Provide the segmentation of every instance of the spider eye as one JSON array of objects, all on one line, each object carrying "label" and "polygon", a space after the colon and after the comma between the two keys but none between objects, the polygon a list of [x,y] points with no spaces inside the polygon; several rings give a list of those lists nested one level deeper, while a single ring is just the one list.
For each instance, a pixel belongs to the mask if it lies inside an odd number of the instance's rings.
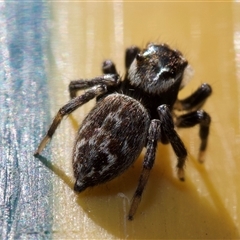
[{"label": "spider eye", "polygon": [[163,70],[160,74],[160,78],[161,78],[165,80],[172,78],[173,78],[173,73],[168,70]]}]

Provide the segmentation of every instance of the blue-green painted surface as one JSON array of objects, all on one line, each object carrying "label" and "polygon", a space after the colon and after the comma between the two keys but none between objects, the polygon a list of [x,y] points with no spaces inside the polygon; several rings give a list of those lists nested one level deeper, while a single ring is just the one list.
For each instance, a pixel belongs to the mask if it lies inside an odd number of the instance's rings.
[{"label": "blue-green painted surface", "polygon": [[42,1],[6,1],[0,3],[0,239],[47,239],[51,238],[52,217],[51,208],[51,174],[41,162],[33,157],[33,153],[45,129],[50,120],[46,66],[46,56],[49,34],[48,30],[49,12],[49,8],[48,4]]}]

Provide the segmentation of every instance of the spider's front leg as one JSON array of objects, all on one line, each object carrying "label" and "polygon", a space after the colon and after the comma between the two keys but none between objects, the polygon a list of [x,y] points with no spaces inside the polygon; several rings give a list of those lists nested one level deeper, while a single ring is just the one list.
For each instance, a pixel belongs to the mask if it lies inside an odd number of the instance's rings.
[{"label": "spider's front leg", "polygon": [[117,71],[114,63],[110,60],[105,60],[102,65],[102,72],[105,74],[117,74]]},{"label": "spider's front leg", "polygon": [[133,197],[128,217],[129,220],[133,220],[133,217],[136,211],[141,200],[141,197],[149,177],[149,175],[154,163],[157,144],[157,142],[160,138],[161,133],[160,122],[159,120],[155,119],[153,120],[152,120],[149,128],[147,145],[146,148],[146,152],[143,163],[143,167],[139,181],[138,186]]},{"label": "spider's front leg", "polygon": [[178,135],[174,128],[174,124],[172,116],[170,111],[167,105],[162,105],[157,108],[158,112],[161,123],[161,129],[171,144],[174,151],[177,156],[178,160],[177,166],[178,174],[178,178],[182,181],[184,181],[184,167],[187,155],[187,151],[182,141]]},{"label": "spider's front leg", "polygon": [[127,49],[125,55],[125,66],[126,70],[128,70],[131,64],[135,58],[138,53],[140,52],[140,48],[136,47],[137,46],[133,46],[128,48]]},{"label": "spider's front leg", "polygon": [[38,155],[44,148],[53,135],[55,131],[59,125],[63,117],[71,113],[79,107],[86,103],[92,99],[102,94],[107,92],[107,87],[110,86],[117,85],[120,81],[120,79],[118,75],[104,75],[104,76],[96,78],[93,79],[88,81],[84,80],[78,81],[78,86],[82,89],[86,89],[84,88],[92,87],[83,94],[72,99],[65,105],[61,108],[59,110],[48,130],[47,133],[39,145],[34,155]]},{"label": "spider's front leg", "polygon": [[[137,46],[133,46],[128,48],[127,49],[125,53],[125,66],[126,70],[128,70],[131,64],[136,56],[140,51],[140,48],[136,47]],[[117,74],[117,71],[114,63],[110,60],[105,60],[102,65],[102,72],[105,74]]]},{"label": "spider's front leg", "polygon": [[181,111],[182,110],[191,111],[200,109],[205,102],[207,98],[211,95],[212,91],[212,89],[210,85],[206,83],[203,83],[199,88],[188,97],[184,99],[180,100],[177,100],[174,106],[174,108]]}]

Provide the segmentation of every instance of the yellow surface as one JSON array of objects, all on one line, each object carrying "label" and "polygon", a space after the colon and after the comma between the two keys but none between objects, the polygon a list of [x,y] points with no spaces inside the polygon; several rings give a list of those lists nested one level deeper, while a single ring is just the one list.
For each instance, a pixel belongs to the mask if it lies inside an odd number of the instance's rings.
[{"label": "yellow surface", "polygon": [[204,108],[212,117],[212,123],[206,162],[201,166],[196,160],[199,145],[198,128],[186,129],[178,131],[189,152],[186,170],[186,180],[183,184],[177,179],[175,170],[176,158],[170,145],[164,146],[159,144],[156,161],[134,221],[130,222],[126,220],[129,204],[136,187],[141,169],[142,156],[126,173],[111,182],[86,191],[78,196],[74,194],[67,184],[73,175],[71,165],[71,154],[75,133],[89,108],[93,106],[93,101],[79,109],[62,123],[51,142],[52,158],[56,171],[60,176],[54,175],[54,220],[53,229],[55,238],[79,238],[95,239],[118,238],[124,239],[157,238],[184,238],[216,238],[239,238],[240,222],[239,218],[240,214],[240,129],[239,125],[240,107],[240,5],[236,3],[201,3],[113,2],[52,2],[52,32],[51,53],[49,57],[49,72],[52,116],[54,116],[60,107],[69,100],[67,87],[71,79],[90,78],[101,74],[101,64],[104,59],[111,58],[116,63],[120,73],[125,74],[123,61],[125,48],[133,44],[143,47],[150,41],[167,43],[183,52],[195,71],[193,79],[181,93],[181,97],[188,95],[204,82],[208,82],[213,87],[213,94],[208,100]]}]

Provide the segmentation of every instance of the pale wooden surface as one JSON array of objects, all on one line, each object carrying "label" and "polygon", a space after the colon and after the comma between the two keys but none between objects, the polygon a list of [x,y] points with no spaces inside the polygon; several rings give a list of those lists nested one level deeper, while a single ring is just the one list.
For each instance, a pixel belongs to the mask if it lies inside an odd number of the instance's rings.
[{"label": "pale wooden surface", "polygon": [[[182,51],[196,72],[193,78],[179,96],[186,96],[192,92],[203,82],[208,82],[213,87],[213,94],[208,100],[204,108],[212,117],[211,131],[205,165],[200,165],[196,160],[199,145],[198,128],[178,130],[188,150],[189,154],[186,170],[186,182],[182,183],[177,179],[175,170],[176,158],[170,146],[159,145],[155,164],[134,221],[130,222],[126,220],[130,200],[136,187],[141,168],[142,157],[125,174],[111,182],[87,191],[77,196],[72,191],[57,175],[54,179],[54,218],[53,229],[55,238],[93,238],[97,239],[116,238],[146,238],[239,238],[240,222],[240,187],[240,130],[239,125],[240,111],[240,6],[236,3],[157,3],[137,2],[133,3],[111,2],[54,2],[52,6],[52,22],[51,63],[49,67],[49,79],[52,107],[51,106],[52,117],[62,105],[68,101],[67,85],[71,79],[90,78],[100,74],[101,64],[104,59],[110,58],[116,62],[119,72],[124,75],[123,57],[125,48],[133,43],[142,47],[149,41],[166,42]],[[53,138],[51,145],[53,165],[63,170],[69,178],[72,178],[71,153],[75,133],[86,112],[94,105],[94,101],[77,111],[63,122]]]}]

